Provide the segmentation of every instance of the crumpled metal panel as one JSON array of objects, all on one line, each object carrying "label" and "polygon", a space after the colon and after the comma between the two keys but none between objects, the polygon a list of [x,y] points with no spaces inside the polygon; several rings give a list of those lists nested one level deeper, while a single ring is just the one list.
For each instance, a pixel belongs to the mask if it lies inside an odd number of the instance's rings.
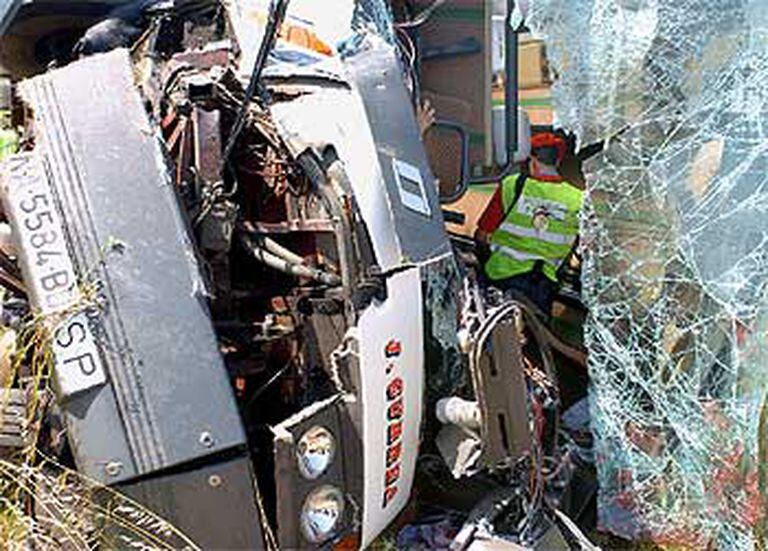
[{"label": "crumpled metal panel", "polygon": [[[299,63],[274,62],[265,73],[266,77],[302,93],[297,97],[273,103],[269,108],[283,139],[296,157],[309,147],[320,153],[330,143],[343,163],[363,219],[367,227],[378,266],[385,272],[416,264],[425,264],[452,253],[446,237],[437,187],[420,138],[418,126],[408,91],[403,81],[402,68],[395,49],[388,40],[393,24],[385,1],[378,0],[336,0],[339,11],[327,16],[305,21],[306,26],[319,30],[328,25],[328,19],[337,20],[335,35],[348,37],[339,44],[342,53],[308,67]],[[308,5],[299,1],[288,14],[294,17],[309,16]],[[308,82],[301,78],[313,70],[315,78]],[[352,2],[354,9],[350,12],[342,8]],[[332,66],[336,72],[332,79],[327,77]],[[288,49],[298,47],[287,43],[282,46]],[[411,176],[404,177],[403,165]]]},{"label": "crumpled metal panel", "polygon": [[245,445],[245,436],[203,295],[205,287],[188,230],[182,218],[159,143],[134,83],[128,50],[92,56],[21,83],[21,97],[35,114],[35,152],[42,156],[78,277],[84,285],[96,286],[100,308],[93,322],[109,383],[60,401],[78,469],[94,480],[111,484],[154,473]]},{"label": "crumpled metal panel", "polygon": [[586,252],[583,289],[591,312],[586,333],[590,355],[592,424],[600,483],[599,516],[602,527],[625,537],[688,545],[694,548],[748,549],[765,542],[766,507],[765,434],[768,355],[766,350],[768,257],[768,95],[768,4],[763,0],[531,0],[527,23],[546,40],[551,65],[559,77],[554,94],[560,124],[577,132],[584,144],[612,137],[605,152],[587,165],[588,198],[582,231]]}]

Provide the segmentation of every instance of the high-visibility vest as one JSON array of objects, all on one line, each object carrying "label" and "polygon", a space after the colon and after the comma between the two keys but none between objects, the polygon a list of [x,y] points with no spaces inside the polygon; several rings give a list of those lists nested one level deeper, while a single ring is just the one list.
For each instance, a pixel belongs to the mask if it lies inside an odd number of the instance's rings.
[{"label": "high-visibility vest", "polygon": [[543,272],[552,281],[557,282],[557,271],[571,251],[579,232],[579,215],[583,202],[583,191],[566,182],[547,182],[529,178],[525,179],[522,191],[518,191],[517,176],[510,176],[502,181],[502,196],[503,208],[506,215],[502,223],[491,237],[491,256],[485,266],[487,276],[492,280],[500,280],[531,272],[539,261]]}]

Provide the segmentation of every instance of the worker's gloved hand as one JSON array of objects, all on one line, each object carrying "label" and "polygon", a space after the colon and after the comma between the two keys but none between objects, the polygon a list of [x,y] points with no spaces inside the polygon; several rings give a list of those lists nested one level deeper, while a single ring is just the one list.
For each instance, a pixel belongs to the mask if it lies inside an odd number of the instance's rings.
[{"label": "worker's gloved hand", "polygon": [[475,253],[477,257],[478,261],[481,266],[486,264],[486,263],[490,257],[491,253],[490,245],[484,241],[476,241],[476,249]]},{"label": "worker's gloved hand", "polygon": [[491,252],[490,247],[490,234],[479,228],[475,231],[474,237],[475,243],[476,255],[480,264],[484,265],[490,257]]},{"label": "worker's gloved hand", "polygon": [[431,127],[435,124],[436,118],[436,113],[435,109],[431,104],[429,100],[425,100],[422,105],[418,107],[417,116],[421,136],[424,137]]}]

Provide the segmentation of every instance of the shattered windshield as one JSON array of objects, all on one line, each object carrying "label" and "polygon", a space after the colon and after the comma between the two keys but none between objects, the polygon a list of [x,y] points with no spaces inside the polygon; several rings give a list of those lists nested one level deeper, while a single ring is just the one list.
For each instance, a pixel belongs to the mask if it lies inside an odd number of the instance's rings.
[{"label": "shattered windshield", "polygon": [[[330,73],[334,73],[333,64],[328,58],[339,54],[346,56],[359,51],[370,37],[376,37],[394,45],[394,29],[391,11],[386,0],[340,0],[333,3],[333,9],[329,9],[326,3],[309,0],[293,0],[289,3],[285,20],[280,32],[278,42],[271,56],[272,72],[287,69],[274,67],[282,64],[307,71],[309,67]],[[272,2],[268,0],[227,0],[227,8],[241,51],[241,71],[248,73],[253,66],[262,40]]]},{"label": "shattered windshield", "polygon": [[554,95],[560,125],[576,132],[584,146],[607,139],[604,152],[586,164],[589,196],[581,230],[585,252],[584,289],[591,313],[586,330],[590,356],[591,405],[600,483],[599,512],[601,526],[623,537],[704,548],[745,549],[764,538],[766,486],[761,466],[766,462],[765,426],[768,359],[766,352],[768,256],[768,139],[765,128],[768,123],[768,4],[762,0],[531,0],[526,23],[546,40],[551,67],[557,78]]}]

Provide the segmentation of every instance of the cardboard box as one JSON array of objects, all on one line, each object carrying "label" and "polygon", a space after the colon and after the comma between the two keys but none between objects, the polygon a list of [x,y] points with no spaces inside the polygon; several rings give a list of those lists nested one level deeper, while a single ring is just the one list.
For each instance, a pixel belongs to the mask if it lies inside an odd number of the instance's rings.
[{"label": "cardboard box", "polygon": [[463,224],[445,224],[449,232],[468,237],[473,237],[479,221],[487,206],[490,202],[499,184],[488,184],[484,185],[472,186],[462,198],[455,202],[444,206],[445,210],[457,212],[464,214],[466,218]]},{"label": "cardboard box", "polygon": [[525,89],[540,88],[551,85],[545,45],[543,41],[529,39],[522,37],[518,49],[519,89]]}]

